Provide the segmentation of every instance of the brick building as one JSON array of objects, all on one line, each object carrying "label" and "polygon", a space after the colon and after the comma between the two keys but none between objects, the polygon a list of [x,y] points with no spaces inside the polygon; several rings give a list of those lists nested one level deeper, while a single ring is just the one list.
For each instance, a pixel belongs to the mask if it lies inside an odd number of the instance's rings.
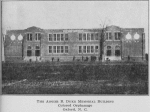
[{"label": "brick building", "polygon": [[[7,33],[5,37],[4,49],[5,59],[7,61],[71,61],[76,60],[85,61],[89,61],[94,58],[97,62],[100,58],[100,49],[101,33],[102,29],[43,29],[36,27],[33,26],[23,30],[11,30],[7,31]],[[125,60],[129,59],[137,61],[141,61],[145,59],[145,44],[144,29],[142,28],[121,28],[117,26],[110,26],[105,29],[105,39],[103,49],[104,52],[103,57],[103,61],[108,59],[111,60]]]}]

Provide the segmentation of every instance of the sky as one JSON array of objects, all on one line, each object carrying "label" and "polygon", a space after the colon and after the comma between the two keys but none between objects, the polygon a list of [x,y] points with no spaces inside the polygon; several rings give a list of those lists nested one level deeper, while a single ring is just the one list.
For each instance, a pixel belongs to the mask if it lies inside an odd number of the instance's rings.
[{"label": "sky", "polygon": [[[2,3],[2,29],[3,31],[13,29],[25,29],[32,26],[36,26],[45,29],[64,29],[97,28],[101,28],[100,24],[104,24],[105,19],[106,20],[106,24],[111,25],[115,25],[124,28],[144,28],[146,37],[148,40],[148,1],[8,1]],[[146,44],[149,42],[146,40]]]}]

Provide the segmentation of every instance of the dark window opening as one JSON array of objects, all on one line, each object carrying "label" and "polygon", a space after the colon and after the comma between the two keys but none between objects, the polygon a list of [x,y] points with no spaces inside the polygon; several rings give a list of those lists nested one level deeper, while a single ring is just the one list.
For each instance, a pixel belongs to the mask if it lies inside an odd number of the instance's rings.
[{"label": "dark window opening", "polygon": [[115,56],[120,56],[120,50],[115,50]]},{"label": "dark window opening", "polygon": [[79,46],[79,53],[82,53],[82,46]]},{"label": "dark window opening", "polygon": [[121,54],[120,50],[120,46],[116,46],[115,49],[115,56],[120,56]]},{"label": "dark window opening", "polygon": [[61,41],[64,41],[64,38],[62,33],[61,36]]},{"label": "dark window opening", "polygon": [[115,40],[120,40],[121,33],[117,32],[115,34]]},{"label": "dark window opening", "polygon": [[32,56],[32,50],[27,50],[27,56]]},{"label": "dark window opening", "polygon": [[82,41],[82,34],[80,32],[79,36],[79,40]]},{"label": "dark window opening", "polygon": [[32,34],[27,34],[27,39],[28,41],[32,41]]},{"label": "dark window opening", "polygon": [[88,32],[87,36],[87,40],[90,40],[90,34]]},{"label": "dark window opening", "polygon": [[84,32],[83,36],[83,40],[86,40],[86,34]]},{"label": "dark window opening", "polygon": [[56,41],[56,34],[54,34],[54,41]]},{"label": "dark window opening", "polygon": [[107,50],[107,56],[111,56],[111,50]]},{"label": "dark window opening", "polygon": [[52,46],[49,46],[49,53],[52,53]]},{"label": "dark window opening", "polygon": [[35,56],[40,56],[40,50],[35,50]]},{"label": "dark window opening", "polygon": [[68,41],[68,34],[65,34],[65,41]]},{"label": "dark window opening", "polygon": [[94,34],[92,32],[91,36],[91,40],[94,40]]},{"label": "dark window opening", "polygon": [[36,33],[36,41],[40,41],[41,39],[41,34],[40,33]]},{"label": "dark window opening", "polygon": [[106,54],[107,56],[111,56],[111,46],[107,46],[107,50]]},{"label": "dark window opening", "polygon": [[52,34],[49,34],[49,41],[52,41]]}]

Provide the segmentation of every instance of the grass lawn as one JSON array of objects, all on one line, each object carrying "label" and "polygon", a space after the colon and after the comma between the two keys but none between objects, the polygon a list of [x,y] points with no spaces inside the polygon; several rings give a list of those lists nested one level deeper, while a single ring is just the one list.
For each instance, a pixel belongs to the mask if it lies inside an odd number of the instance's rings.
[{"label": "grass lawn", "polygon": [[117,64],[111,63],[75,63],[53,63],[55,64],[49,63],[3,63],[2,68],[2,93],[5,94],[101,94],[114,94],[119,95],[117,94],[126,95],[124,94],[131,95],[131,94],[138,95],[147,95],[148,93],[148,65],[144,63],[115,63]]}]

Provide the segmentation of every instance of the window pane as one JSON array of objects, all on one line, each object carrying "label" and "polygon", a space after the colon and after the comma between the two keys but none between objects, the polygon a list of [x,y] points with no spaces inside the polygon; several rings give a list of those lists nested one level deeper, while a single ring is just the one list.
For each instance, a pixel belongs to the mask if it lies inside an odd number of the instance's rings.
[{"label": "window pane", "polygon": [[83,36],[83,40],[86,40],[86,34],[84,32]]},{"label": "window pane", "polygon": [[35,50],[35,56],[40,56],[40,50]]},{"label": "window pane", "polygon": [[86,46],[83,46],[83,53],[86,53]]},{"label": "window pane", "polygon": [[113,39],[112,38],[112,34],[110,32],[109,34],[109,40]]},{"label": "window pane", "polygon": [[27,39],[28,41],[32,41],[32,34],[27,34]]},{"label": "window pane", "polygon": [[30,38],[32,38],[32,34],[30,34]]},{"label": "window pane", "polygon": [[79,53],[82,53],[82,46],[79,46]]},{"label": "window pane", "polygon": [[62,45],[61,47],[61,53],[65,52],[64,51],[64,47]]},{"label": "window pane", "polygon": [[94,34],[92,32],[91,36],[91,40],[94,40]]},{"label": "window pane", "polygon": [[53,53],[56,53],[56,46],[53,46]]},{"label": "window pane", "polygon": [[36,39],[38,42],[41,38],[41,34],[40,33],[36,33]]},{"label": "window pane", "polygon": [[111,56],[111,50],[107,50],[107,56]]},{"label": "window pane", "polygon": [[98,46],[95,46],[95,51],[97,54],[98,50]]},{"label": "window pane", "polygon": [[60,34],[57,34],[57,41],[60,41]]},{"label": "window pane", "polygon": [[60,53],[60,46],[57,46],[57,53]]},{"label": "window pane", "polygon": [[64,38],[62,33],[61,36],[61,41],[64,41]]},{"label": "window pane", "polygon": [[115,56],[120,56],[120,50],[115,50]]},{"label": "window pane", "polygon": [[108,37],[109,33],[106,33],[106,40],[110,39]]},{"label": "window pane", "polygon": [[94,46],[91,46],[91,53],[94,53]]},{"label": "window pane", "polygon": [[115,40],[118,40],[118,36],[116,32],[115,35]]},{"label": "window pane", "polygon": [[49,41],[52,41],[52,34],[49,34]]},{"label": "window pane", "polygon": [[54,41],[56,41],[56,34],[54,34]]},{"label": "window pane", "polygon": [[32,56],[32,50],[27,50],[27,56]]},{"label": "window pane", "polygon": [[90,46],[87,46],[87,53],[90,53]]},{"label": "window pane", "polygon": [[68,53],[68,46],[65,46],[65,53]]},{"label": "window pane", "polygon": [[82,40],[82,34],[80,32],[79,36],[79,40],[83,41]]},{"label": "window pane", "polygon": [[65,41],[68,41],[68,34],[65,34]]},{"label": "window pane", "polygon": [[52,46],[49,46],[49,53],[52,53]]},{"label": "window pane", "polygon": [[87,36],[87,40],[90,40],[90,34],[88,32]]}]

